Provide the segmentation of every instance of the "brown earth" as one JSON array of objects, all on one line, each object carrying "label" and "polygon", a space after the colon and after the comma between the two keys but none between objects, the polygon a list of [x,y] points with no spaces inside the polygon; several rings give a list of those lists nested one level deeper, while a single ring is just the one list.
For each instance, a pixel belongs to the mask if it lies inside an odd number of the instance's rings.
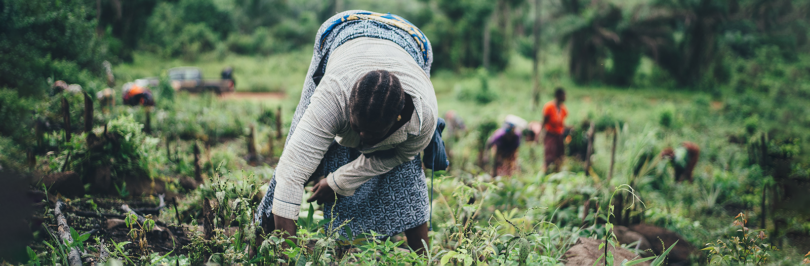
[{"label": "brown earth", "polygon": [[661,254],[665,249],[671,247],[677,240],[677,245],[672,249],[667,258],[668,265],[689,265],[691,255],[700,256],[698,250],[682,237],[676,233],[660,227],[644,224],[637,224],[629,227],[629,229],[642,235],[646,238],[655,254]]},{"label": "brown earth", "polygon": [[641,251],[651,249],[651,245],[647,240],[645,236],[637,232],[631,230],[624,226],[614,226],[614,233],[617,239],[620,244],[626,244],[628,245],[632,243],[638,242],[639,243],[633,246],[636,249]]},{"label": "brown earth", "polygon": [[[577,241],[563,256],[566,261],[565,265],[594,265],[598,258],[599,262],[595,265],[605,265],[605,258],[600,258],[605,252],[604,248],[599,249],[599,245],[606,241],[587,238],[579,238]],[[613,247],[611,246],[610,250],[614,257],[614,265],[620,265],[625,260],[630,261],[641,258],[641,257],[626,249]],[[649,261],[636,264],[637,265],[650,265]]]}]

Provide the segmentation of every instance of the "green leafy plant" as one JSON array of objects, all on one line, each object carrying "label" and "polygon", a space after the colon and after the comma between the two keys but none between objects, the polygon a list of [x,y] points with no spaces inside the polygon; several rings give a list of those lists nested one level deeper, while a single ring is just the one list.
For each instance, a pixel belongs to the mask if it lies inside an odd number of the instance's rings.
[{"label": "green leafy plant", "polygon": [[130,230],[128,234],[132,240],[136,243],[139,248],[141,254],[144,255],[148,254],[148,241],[146,237],[147,233],[152,231],[155,227],[155,221],[149,218],[145,218],[141,223],[137,215],[131,213],[126,216],[125,221],[126,225]]},{"label": "green leafy plant", "polygon": [[709,252],[709,264],[744,264],[763,265],[768,263],[771,257],[771,253],[777,250],[774,246],[763,241],[768,237],[763,230],[755,231],[749,229],[746,225],[748,220],[745,214],[739,213],[734,219],[732,226],[735,230],[723,238],[719,239],[714,243],[709,243],[703,250]]},{"label": "green leafy plant", "polygon": [[126,182],[122,182],[122,184],[120,187],[116,184],[114,184],[116,191],[118,194],[120,198],[127,198],[129,195],[129,193],[127,189],[126,188]]},{"label": "green leafy plant", "polygon": [[121,257],[125,260],[132,265],[137,265],[129,256],[128,252],[126,251],[124,247],[132,242],[127,241],[119,242],[117,242],[113,241],[115,240],[110,239],[113,245],[113,251],[111,254],[115,256]]}]

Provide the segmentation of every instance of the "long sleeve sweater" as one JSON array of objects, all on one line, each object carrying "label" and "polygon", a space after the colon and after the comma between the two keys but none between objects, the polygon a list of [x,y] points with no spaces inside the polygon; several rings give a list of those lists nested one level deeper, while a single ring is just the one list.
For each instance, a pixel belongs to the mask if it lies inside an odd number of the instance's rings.
[{"label": "long sleeve sweater", "polygon": [[[311,102],[297,126],[282,154],[275,174],[276,182],[272,213],[290,219],[297,220],[303,197],[303,185],[316,169],[333,140],[344,146],[358,149],[364,154],[327,176],[328,185],[337,193],[344,196],[351,196],[357,188],[371,178],[388,172],[398,165],[414,159],[431,141],[436,125],[438,110],[434,89],[429,77],[407,52],[395,43],[385,40],[374,38],[362,37],[346,42],[331,53],[324,76],[311,97]],[[352,129],[349,123],[349,101],[352,88],[357,81],[369,71],[386,70],[398,77],[406,94],[412,98],[415,108],[410,120],[391,135],[378,144],[361,146],[359,134]],[[386,156],[377,156],[371,154],[378,151],[388,151]]]}]

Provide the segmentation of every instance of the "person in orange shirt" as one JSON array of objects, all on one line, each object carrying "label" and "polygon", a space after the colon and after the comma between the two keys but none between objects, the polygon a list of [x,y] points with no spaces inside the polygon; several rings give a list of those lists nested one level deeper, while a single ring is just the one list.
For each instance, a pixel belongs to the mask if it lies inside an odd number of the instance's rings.
[{"label": "person in orange shirt", "polygon": [[132,83],[128,83],[124,85],[123,92],[123,100],[124,104],[133,106],[137,105],[148,106],[154,106],[155,102],[151,90],[143,86],[138,86],[140,85]]},{"label": "person in orange shirt", "polygon": [[563,135],[565,130],[564,121],[568,113],[567,108],[563,104],[566,99],[566,95],[564,89],[559,87],[555,91],[555,100],[547,102],[543,109],[543,120],[542,124],[545,135],[543,139],[545,152],[544,170],[547,171],[549,165],[554,164],[554,172],[559,171],[564,153],[564,139]]}]

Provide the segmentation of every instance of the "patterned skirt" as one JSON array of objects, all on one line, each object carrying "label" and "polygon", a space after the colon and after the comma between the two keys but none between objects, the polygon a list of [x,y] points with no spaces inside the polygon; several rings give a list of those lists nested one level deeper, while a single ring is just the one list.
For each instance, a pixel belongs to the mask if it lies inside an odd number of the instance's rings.
[{"label": "patterned skirt", "polygon": [[[421,160],[417,157],[413,160],[398,166],[387,173],[372,178],[358,188],[352,196],[346,197],[338,195],[337,201],[326,203],[323,208],[326,219],[333,219],[334,228],[348,220],[347,225],[355,236],[347,236],[345,230],[339,233],[347,237],[353,237],[373,231],[383,236],[391,236],[425,223],[429,218],[429,204],[427,187]],[[299,103],[294,114],[287,140],[292,136],[299,121],[310,103],[310,99],[325,72],[326,63],[331,52],[345,42],[358,37],[370,37],[388,40],[398,44],[406,50],[429,76],[432,60],[432,51],[429,42],[418,28],[398,16],[356,10],[339,13],[322,24],[315,39],[314,51]],[[319,168],[322,172],[312,174],[316,176],[327,175],[362,155],[358,150],[338,145],[334,141],[322,160]],[[261,223],[261,216],[272,216],[272,204],[276,182],[275,177],[271,180],[266,194],[258,207],[256,215],[257,222]]]},{"label": "patterned skirt", "polygon": [[505,151],[497,150],[495,157],[495,176],[501,176],[503,177],[512,176],[517,168],[517,154],[518,150],[515,149],[510,151]]},{"label": "patterned skirt", "polygon": [[562,135],[549,132],[546,132],[544,139],[544,144],[545,152],[544,157],[545,165],[550,165],[554,163],[560,163],[560,159],[564,156],[564,139]]}]

